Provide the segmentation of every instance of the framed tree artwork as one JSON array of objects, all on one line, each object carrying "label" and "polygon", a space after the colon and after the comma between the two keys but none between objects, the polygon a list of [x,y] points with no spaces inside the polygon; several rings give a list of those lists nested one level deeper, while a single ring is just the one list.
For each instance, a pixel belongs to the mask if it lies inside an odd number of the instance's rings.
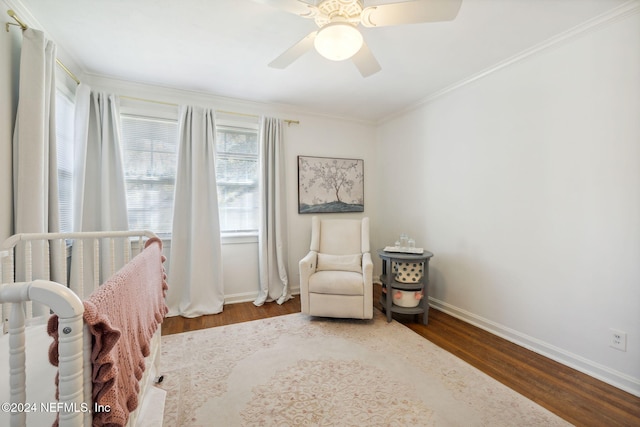
[{"label": "framed tree artwork", "polygon": [[321,157],[298,156],[298,210],[301,214],[310,213],[364,212],[364,169],[363,160],[359,159],[329,158]]}]

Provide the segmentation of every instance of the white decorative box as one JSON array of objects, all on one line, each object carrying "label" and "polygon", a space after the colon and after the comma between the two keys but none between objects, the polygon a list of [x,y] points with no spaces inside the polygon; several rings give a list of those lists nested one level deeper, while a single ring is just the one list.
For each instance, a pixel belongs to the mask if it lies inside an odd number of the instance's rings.
[{"label": "white decorative box", "polygon": [[420,302],[422,295],[420,291],[410,291],[394,290],[393,299],[393,304],[397,305],[401,307],[410,308],[417,307]]}]

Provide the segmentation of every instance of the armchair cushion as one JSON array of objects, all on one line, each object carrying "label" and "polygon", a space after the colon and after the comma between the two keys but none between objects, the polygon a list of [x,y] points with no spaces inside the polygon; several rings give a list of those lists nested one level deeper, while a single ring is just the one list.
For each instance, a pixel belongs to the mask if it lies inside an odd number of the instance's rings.
[{"label": "armchair cushion", "polygon": [[362,254],[342,255],[338,255],[318,253],[317,264],[316,271],[348,271],[362,273]]},{"label": "armchair cushion", "polygon": [[362,296],[364,293],[363,279],[362,274],[354,272],[340,271],[319,271],[309,277],[309,292],[319,294],[344,295],[355,295]]}]

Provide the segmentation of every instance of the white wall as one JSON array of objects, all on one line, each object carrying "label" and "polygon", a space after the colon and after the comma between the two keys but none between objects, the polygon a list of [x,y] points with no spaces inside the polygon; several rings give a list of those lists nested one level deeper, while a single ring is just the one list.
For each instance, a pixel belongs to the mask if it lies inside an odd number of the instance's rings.
[{"label": "white wall", "polygon": [[[381,189],[378,222],[385,224],[383,240],[391,244],[401,230],[416,235],[417,244],[433,252],[431,302],[435,306],[627,390],[640,394],[640,13],[610,22],[550,47],[441,96],[380,126],[378,152]],[[626,353],[609,347],[611,327],[628,333]]]},{"label": "white wall", "polygon": [[[287,179],[289,250],[289,269],[292,286],[299,289],[298,261],[309,251],[311,232],[311,214],[298,214],[297,201],[298,203],[297,156],[301,155],[308,156],[349,158],[364,160],[364,180],[365,184],[364,205],[365,213],[321,214],[333,218],[359,218],[365,216],[370,217],[370,226],[372,231],[379,227],[374,208],[380,195],[377,190],[377,172],[375,168],[375,127],[367,124],[310,116],[301,119],[300,125],[290,127],[286,134],[287,166]],[[372,236],[372,252],[377,246],[377,240]]]},{"label": "white wall", "polygon": [[[4,32],[0,38],[0,88],[0,241],[3,241],[12,234],[13,223],[12,188],[12,138],[18,95],[19,55],[22,38],[20,28],[11,26],[9,33]],[[9,8],[4,1],[0,1],[0,10],[5,11]],[[7,15],[7,20],[11,20]]]}]

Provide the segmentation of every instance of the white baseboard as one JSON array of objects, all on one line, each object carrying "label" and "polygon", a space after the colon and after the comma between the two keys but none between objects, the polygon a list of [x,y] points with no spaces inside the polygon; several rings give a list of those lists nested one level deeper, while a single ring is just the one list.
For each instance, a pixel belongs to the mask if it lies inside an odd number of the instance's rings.
[{"label": "white baseboard", "polygon": [[534,352],[593,377],[636,396],[640,397],[640,380],[562,349],[479,316],[429,296],[429,303],[431,307],[464,321]]},{"label": "white baseboard", "polygon": [[231,304],[247,302],[251,302],[255,300],[258,296],[258,291],[252,292],[240,293],[225,295],[224,300],[224,304]]},{"label": "white baseboard", "polygon": [[[248,302],[252,302],[256,300],[258,296],[258,291],[249,292],[232,294],[225,295],[224,300],[224,304],[231,304]],[[297,288],[291,288],[291,295],[299,295],[299,287]]]}]

